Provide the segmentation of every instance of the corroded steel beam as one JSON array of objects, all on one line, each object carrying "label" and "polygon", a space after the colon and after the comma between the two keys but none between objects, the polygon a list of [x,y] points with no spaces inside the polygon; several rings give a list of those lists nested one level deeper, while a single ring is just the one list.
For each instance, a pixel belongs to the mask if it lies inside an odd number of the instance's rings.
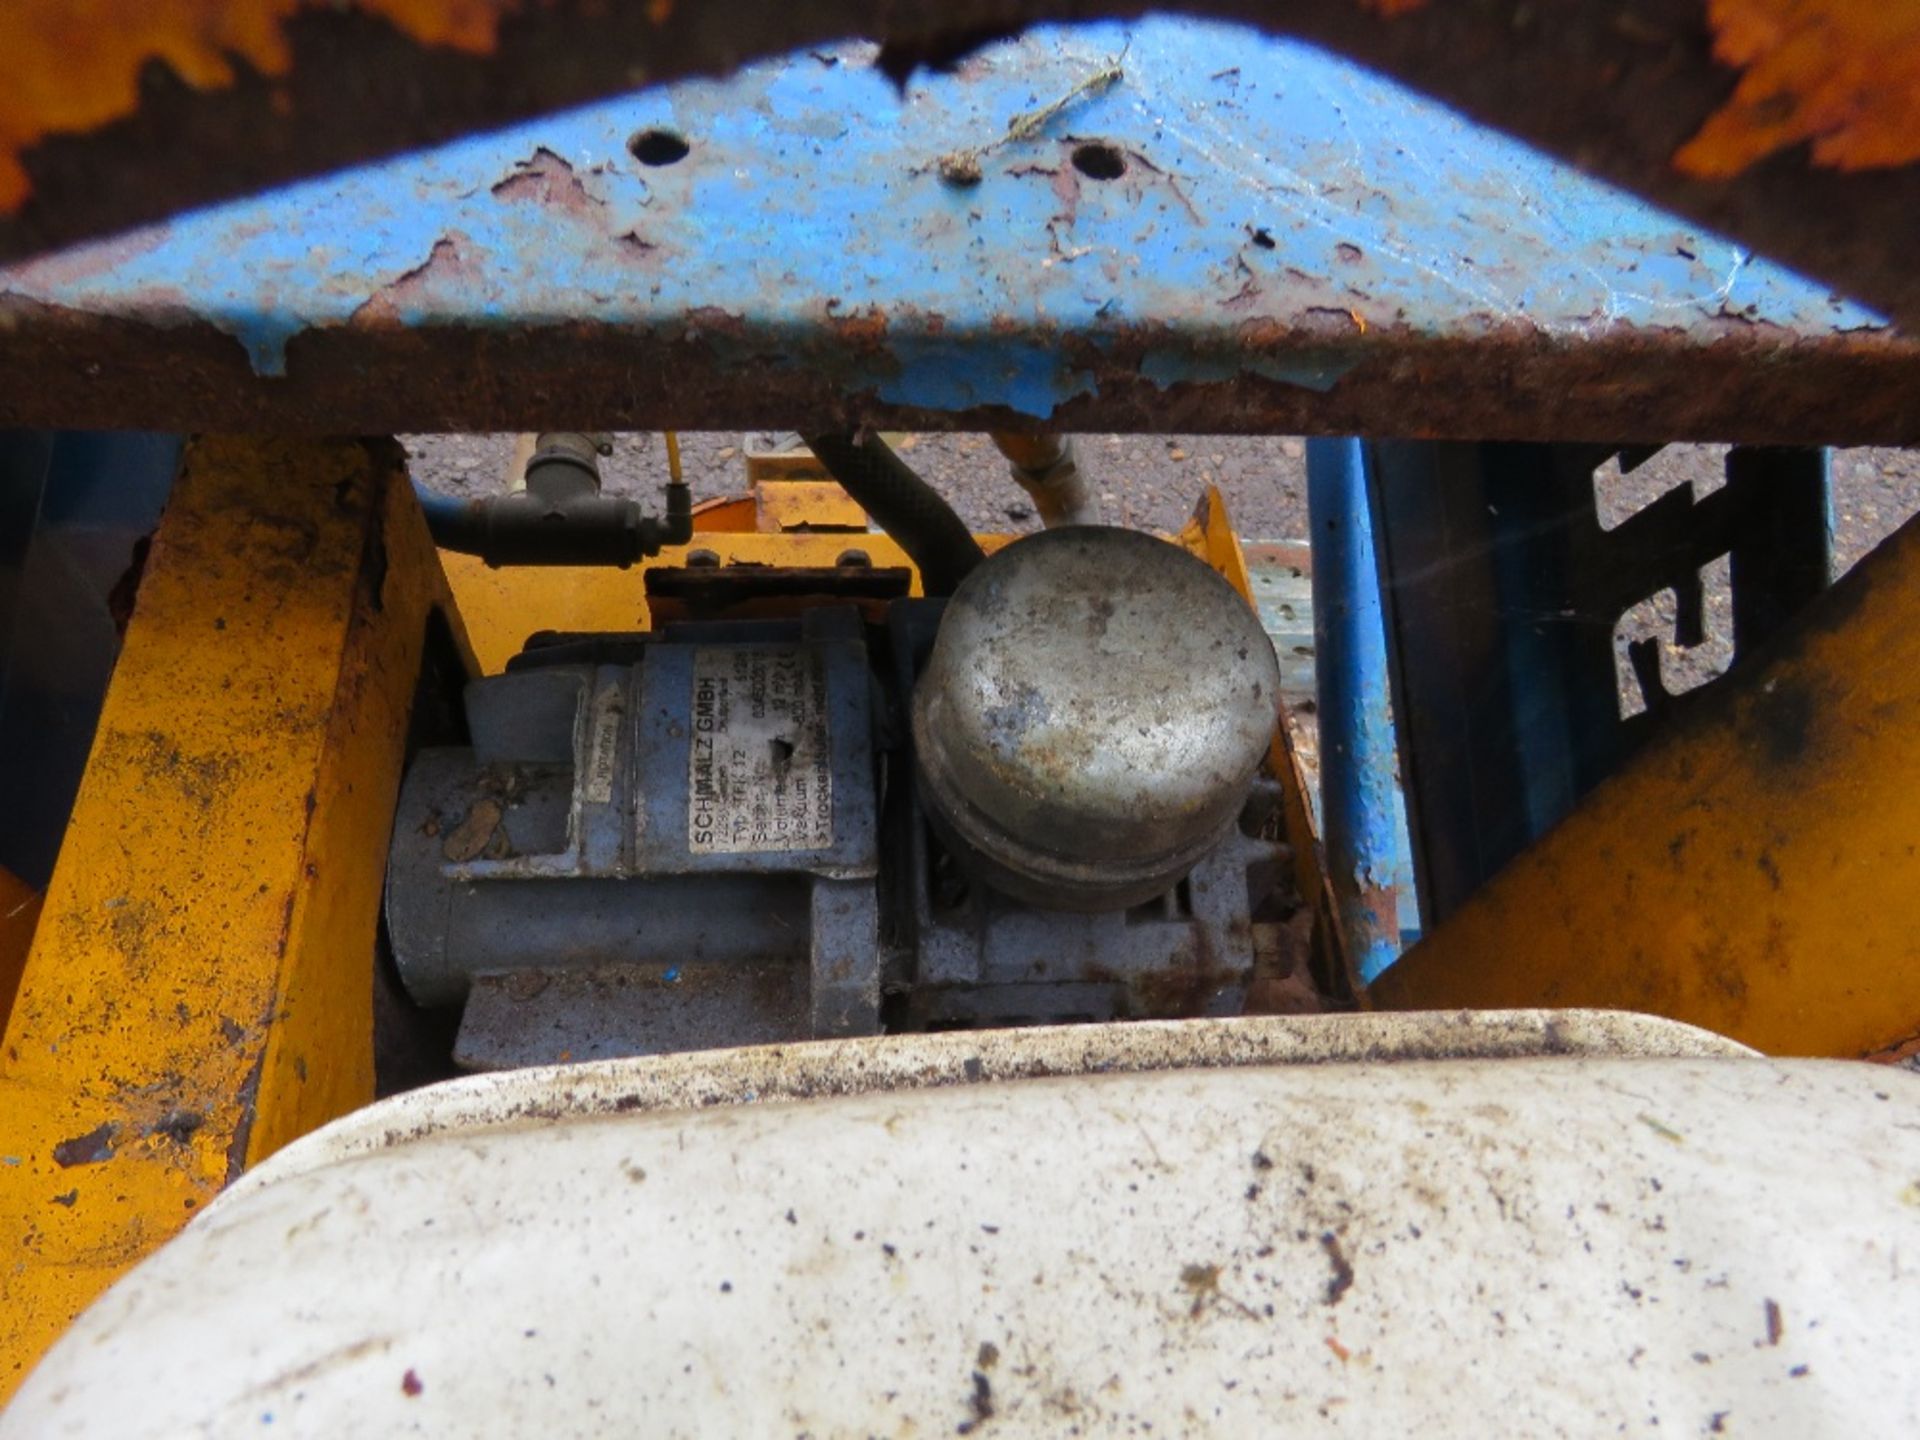
[{"label": "corroded steel beam", "polygon": [[[680,75],[723,72],[749,59],[880,30],[896,68],[962,54],[977,39],[1043,21],[1138,14],[1131,0],[900,0],[878,15],[866,0],[647,0],[647,4],[600,0],[362,0],[350,5],[303,0],[143,0],[139,5],[17,0],[0,13],[0,53],[9,60],[9,93],[0,100],[0,258],[20,256],[163,217],[181,209]],[[1326,44],[1910,322],[1920,315],[1920,271],[1910,263],[1911,216],[1920,212],[1920,7],[1905,0],[1565,0],[1548,6],[1497,0],[1169,0],[1163,9],[1247,23]]]}]

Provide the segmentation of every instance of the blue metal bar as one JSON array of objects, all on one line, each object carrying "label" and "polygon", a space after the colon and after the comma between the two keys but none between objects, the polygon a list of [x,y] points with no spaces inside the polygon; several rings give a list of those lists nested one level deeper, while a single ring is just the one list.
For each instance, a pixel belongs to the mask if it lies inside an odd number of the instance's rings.
[{"label": "blue metal bar", "polygon": [[1354,439],[1309,439],[1306,458],[1310,527],[1323,832],[1326,866],[1341,913],[1349,958],[1361,983],[1369,983],[1398,957],[1401,947],[1398,876],[1402,846],[1396,779],[1396,748],[1385,633],[1362,443]]},{"label": "blue metal bar", "polygon": [[[1920,438],[1920,405],[1904,404],[1920,348],[1874,313],[1316,48],[1220,25],[1153,17],[1136,24],[1035,30],[898,92],[862,45],[796,55],[717,80],[667,85],[196,214],[136,234],[0,271],[0,423],[47,419],[314,429],[782,427],[840,419],[1134,429],[1161,419],[1185,428],[1554,438],[1577,432],[1655,441],[1686,432],[1743,440]],[[1440,367],[1447,386],[1409,382]]]}]

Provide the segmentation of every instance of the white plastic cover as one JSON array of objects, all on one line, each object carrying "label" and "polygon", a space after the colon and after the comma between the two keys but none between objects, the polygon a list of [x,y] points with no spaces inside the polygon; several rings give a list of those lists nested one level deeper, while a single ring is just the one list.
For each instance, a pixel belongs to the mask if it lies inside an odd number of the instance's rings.
[{"label": "white plastic cover", "polygon": [[[1765,1061],[1681,1028],[1601,1016],[1202,1022],[855,1042],[478,1077],[374,1106],[266,1163],[90,1310],[41,1366],[0,1424],[0,1436],[316,1435],[1601,1434],[1840,1436],[1911,1433],[1920,1425],[1920,1078],[1856,1063]],[[1477,1048],[1490,1055],[1549,1045],[1559,1055],[1463,1060],[1393,1058]],[[1605,1056],[1608,1023],[1627,1046],[1691,1055]]]}]

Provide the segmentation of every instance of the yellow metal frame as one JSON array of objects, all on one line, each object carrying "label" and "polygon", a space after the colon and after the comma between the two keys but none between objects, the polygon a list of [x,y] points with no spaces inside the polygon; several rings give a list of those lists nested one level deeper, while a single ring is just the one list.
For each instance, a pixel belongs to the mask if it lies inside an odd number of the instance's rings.
[{"label": "yellow metal frame", "polygon": [[213,439],[193,443],[154,545],[0,1051],[0,1231],[10,1238],[0,1275],[0,1400],[75,1315],[122,1272],[173,1234],[237,1173],[308,1130],[373,1099],[372,965],[386,850],[430,612],[445,612],[458,642],[459,623],[394,444]]}]

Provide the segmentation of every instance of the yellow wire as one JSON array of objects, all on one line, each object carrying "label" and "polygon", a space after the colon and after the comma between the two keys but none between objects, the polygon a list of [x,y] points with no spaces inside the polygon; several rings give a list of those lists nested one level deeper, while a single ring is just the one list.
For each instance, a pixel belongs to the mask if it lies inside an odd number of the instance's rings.
[{"label": "yellow wire", "polygon": [[683,483],[680,451],[676,432],[663,432],[669,469],[670,482],[677,485]]}]

